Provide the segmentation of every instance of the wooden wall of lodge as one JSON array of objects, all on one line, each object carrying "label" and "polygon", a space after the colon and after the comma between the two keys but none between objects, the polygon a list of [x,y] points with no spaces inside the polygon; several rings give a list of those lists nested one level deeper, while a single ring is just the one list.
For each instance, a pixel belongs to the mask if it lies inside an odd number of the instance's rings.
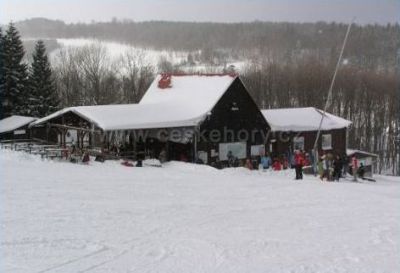
[{"label": "wooden wall of lodge", "polygon": [[[214,150],[218,152],[219,144],[209,141],[209,132],[216,130],[223,134],[225,129],[234,131],[234,139],[224,139],[220,142],[235,142],[241,140],[238,135],[241,130],[247,131],[249,135],[247,142],[247,157],[250,158],[250,153],[251,145],[255,145],[264,144],[265,140],[264,137],[270,129],[258,107],[240,80],[237,77],[236,79],[211,111],[211,115],[201,124],[200,129],[201,132],[205,132],[206,141],[200,141],[197,146],[197,151],[206,151],[208,154],[208,162],[212,163],[216,161],[218,157],[210,157],[211,150]],[[254,141],[251,137],[252,131],[256,132]]]},{"label": "wooden wall of lodge", "polygon": [[[28,125],[24,125],[26,126],[22,126],[14,130],[9,132],[0,133],[0,140],[21,140],[30,139],[31,137],[31,133],[29,129]],[[25,133],[23,134],[13,134],[15,133],[13,132],[17,130],[25,130]]]},{"label": "wooden wall of lodge", "polygon": [[[313,149],[314,143],[317,135],[317,131],[309,131],[307,132],[275,132],[271,134],[271,139],[275,139],[277,142],[271,142],[272,147],[272,151],[275,155],[279,155],[284,154],[289,150],[293,150],[293,137],[304,137],[304,151],[309,152]],[[347,131],[346,127],[341,129],[337,129],[326,131],[322,131],[318,142],[319,155],[325,152],[330,152],[336,155],[342,155],[346,154],[347,144]],[[322,135],[331,133],[332,137],[332,149],[327,151],[322,150]]]}]

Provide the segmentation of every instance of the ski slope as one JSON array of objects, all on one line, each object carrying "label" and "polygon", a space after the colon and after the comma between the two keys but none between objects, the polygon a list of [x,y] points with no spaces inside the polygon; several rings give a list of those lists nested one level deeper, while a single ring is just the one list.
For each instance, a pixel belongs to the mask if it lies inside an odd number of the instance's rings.
[{"label": "ski slope", "polygon": [[311,176],[302,181],[293,181],[293,172],[251,172],[242,168],[218,171],[209,167],[175,162],[168,163],[161,168],[148,167],[132,168],[122,166],[117,162],[91,162],[89,166],[47,161],[24,153],[0,150],[1,204],[0,208],[1,238],[0,272],[175,272],[271,272],[276,273],[327,272],[331,273],[352,272],[399,272],[400,214],[400,179],[380,176],[378,182],[354,183],[322,183]]}]

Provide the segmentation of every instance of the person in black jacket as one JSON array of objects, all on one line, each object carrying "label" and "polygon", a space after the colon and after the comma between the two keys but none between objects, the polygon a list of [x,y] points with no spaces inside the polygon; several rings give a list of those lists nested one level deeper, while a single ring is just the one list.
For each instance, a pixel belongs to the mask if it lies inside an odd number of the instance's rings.
[{"label": "person in black jacket", "polygon": [[360,167],[358,169],[358,176],[362,179],[364,179],[365,171],[365,165],[364,167],[363,163],[360,163]]},{"label": "person in black jacket", "polygon": [[346,177],[348,172],[349,172],[349,157],[345,154],[344,154],[341,159],[342,159],[342,177]]},{"label": "person in black jacket", "polygon": [[339,155],[337,155],[333,162],[333,177],[334,181],[339,181],[339,180],[341,176],[343,165],[342,160]]}]

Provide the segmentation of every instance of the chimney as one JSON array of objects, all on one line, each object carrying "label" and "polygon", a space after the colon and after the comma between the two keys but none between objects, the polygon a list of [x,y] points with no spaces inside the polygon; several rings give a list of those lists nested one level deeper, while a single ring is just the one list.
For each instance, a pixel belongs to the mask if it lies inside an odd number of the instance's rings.
[{"label": "chimney", "polygon": [[161,74],[161,78],[158,83],[158,87],[161,89],[171,88],[171,75],[166,73],[162,73],[164,74]]}]

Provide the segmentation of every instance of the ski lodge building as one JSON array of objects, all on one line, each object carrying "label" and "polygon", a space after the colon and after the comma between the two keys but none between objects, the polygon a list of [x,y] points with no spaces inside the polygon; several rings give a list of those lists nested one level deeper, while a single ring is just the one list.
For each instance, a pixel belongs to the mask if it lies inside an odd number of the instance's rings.
[{"label": "ski lodge building", "polygon": [[21,140],[25,139],[26,140],[31,138],[30,131],[28,127],[30,123],[38,119],[37,118],[24,116],[22,116],[14,115],[1,120],[0,121],[0,140],[4,141],[5,140],[13,140],[17,139]]},{"label": "ski lodge building", "polygon": [[34,132],[36,128],[45,128],[47,141],[57,142],[64,146],[72,143],[81,148],[88,146],[110,151],[117,148],[127,153],[142,154],[151,157],[157,157],[162,150],[166,152],[168,160],[177,160],[198,161],[212,165],[218,162],[226,161],[229,152],[239,159],[248,158],[252,155],[258,155],[264,151],[265,139],[269,126],[263,115],[237,75],[225,74],[162,74],[158,75],[138,104],[117,105],[81,106],[66,108],[33,122],[30,126]]},{"label": "ski lodge building", "polygon": [[[50,143],[56,143],[64,147],[74,144],[77,148],[86,148],[106,154],[117,154],[121,157],[134,158],[142,157],[157,158],[161,152],[165,150],[166,160],[181,160],[216,165],[225,164],[229,153],[241,161],[268,152],[275,156],[290,155],[294,150],[299,149],[310,153],[313,148],[323,112],[313,107],[260,110],[236,74],[162,74],[157,76],[139,103],[135,104],[83,106],[65,108],[41,119],[17,116],[13,116],[0,121],[0,138],[5,139],[38,139]],[[318,145],[319,153],[326,152],[345,156],[347,145],[347,130],[351,122],[326,112]]]},{"label": "ski lodge building", "polygon": [[[302,150],[309,152],[313,149],[323,113],[323,111],[313,107],[305,108],[288,108],[261,110],[271,129],[270,144],[269,150],[274,154],[284,154],[288,152],[293,152],[293,150]],[[325,116],[321,128],[321,132],[317,146],[320,155],[324,152],[330,152],[341,156],[346,155],[347,143],[347,129],[353,122],[325,112]]]}]

